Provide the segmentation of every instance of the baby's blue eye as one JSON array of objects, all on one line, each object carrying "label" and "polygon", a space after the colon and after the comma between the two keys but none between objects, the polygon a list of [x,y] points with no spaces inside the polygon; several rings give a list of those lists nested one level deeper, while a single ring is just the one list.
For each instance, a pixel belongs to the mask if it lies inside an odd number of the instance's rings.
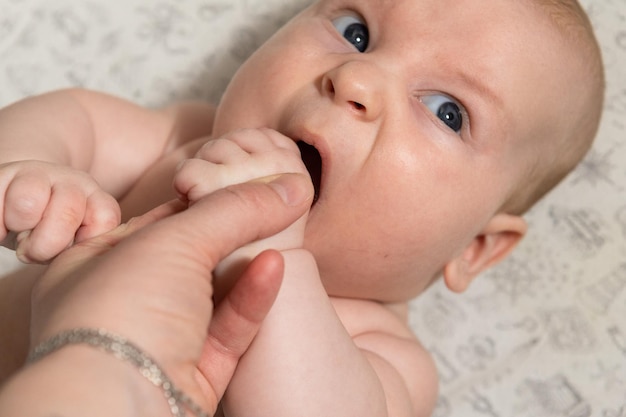
[{"label": "baby's blue eye", "polygon": [[346,15],[333,20],[332,22],[338,32],[360,52],[365,52],[369,43],[369,33],[367,25],[360,19],[351,15]]},{"label": "baby's blue eye", "polygon": [[447,126],[456,133],[460,132],[463,126],[463,113],[462,106],[449,96],[442,94],[423,95],[420,99],[425,106]]}]

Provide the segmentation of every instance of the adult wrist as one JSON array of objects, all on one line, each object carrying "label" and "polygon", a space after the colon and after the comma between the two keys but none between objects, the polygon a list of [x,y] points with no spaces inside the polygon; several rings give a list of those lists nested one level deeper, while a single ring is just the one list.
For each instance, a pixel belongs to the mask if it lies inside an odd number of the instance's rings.
[{"label": "adult wrist", "polygon": [[35,347],[29,356],[28,361],[33,362],[71,346],[80,345],[92,348],[133,366],[136,370],[145,380],[161,390],[164,398],[166,399],[172,416],[177,417],[185,417],[187,409],[196,417],[210,417],[207,413],[183,392],[178,389],[156,361],[139,347],[124,337],[110,332],[104,329],[84,328],[74,328],[59,333]]},{"label": "adult wrist", "polygon": [[68,345],[26,366],[7,383],[0,392],[0,415],[14,415],[40,417],[55,415],[66,417],[82,416],[101,417],[114,415],[119,417],[158,416],[167,417],[171,416],[168,404],[159,388],[147,383],[143,376],[130,364],[118,360],[112,356],[86,345]]}]

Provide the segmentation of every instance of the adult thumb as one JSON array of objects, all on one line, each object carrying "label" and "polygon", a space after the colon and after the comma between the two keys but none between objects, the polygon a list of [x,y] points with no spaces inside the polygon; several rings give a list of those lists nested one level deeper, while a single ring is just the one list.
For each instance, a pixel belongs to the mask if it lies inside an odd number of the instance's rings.
[{"label": "adult thumb", "polygon": [[146,228],[145,232],[150,233],[150,238],[163,242],[171,250],[181,249],[186,251],[187,257],[194,258],[212,270],[219,261],[236,249],[249,243],[275,234],[286,228],[306,213],[310,207],[313,197],[313,188],[310,178],[303,174],[290,173],[255,180],[227,187],[210,194],[197,201],[186,210],[164,219]]}]

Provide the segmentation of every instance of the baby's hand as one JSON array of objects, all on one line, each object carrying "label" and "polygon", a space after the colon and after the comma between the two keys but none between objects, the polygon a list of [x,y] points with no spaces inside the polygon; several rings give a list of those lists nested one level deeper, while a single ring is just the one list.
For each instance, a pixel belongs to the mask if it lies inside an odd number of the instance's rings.
[{"label": "baby's hand", "polygon": [[[297,146],[293,140],[273,130],[267,129],[247,129],[233,132],[220,138],[208,141],[198,152],[194,158],[187,160],[180,165],[175,177],[174,186],[179,195],[191,203],[216,190],[235,184],[268,177],[283,173],[301,173],[309,176]],[[220,281],[232,281],[226,277],[238,276],[240,271],[254,256],[267,249],[285,250],[302,247],[307,214],[282,232],[269,238],[258,241],[241,248],[223,261],[215,271],[215,276],[218,281],[216,290],[219,294],[225,289],[220,287]]]},{"label": "baby's hand", "polygon": [[111,195],[102,190],[93,178],[87,173],[61,165],[38,161],[18,161],[0,165],[0,196],[2,200],[0,207],[0,216],[3,220],[3,226],[0,230],[0,245],[17,250],[16,254],[21,261],[29,263],[46,263],[74,242],[79,242],[110,230],[119,225],[121,217],[119,204]]},{"label": "baby's hand", "polygon": [[181,197],[192,203],[204,196],[227,186],[282,173],[308,173],[301,159],[299,150],[293,140],[271,129],[245,129],[232,132],[222,137],[210,140],[201,148],[192,159],[185,160],[178,168],[174,181],[174,187]]}]

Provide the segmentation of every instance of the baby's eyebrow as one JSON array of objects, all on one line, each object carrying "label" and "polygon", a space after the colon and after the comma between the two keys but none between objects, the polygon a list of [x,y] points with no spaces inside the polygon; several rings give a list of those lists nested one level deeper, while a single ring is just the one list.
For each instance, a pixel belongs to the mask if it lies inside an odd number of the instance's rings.
[{"label": "baby's eyebrow", "polygon": [[472,89],[477,91],[480,95],[484,97],[494,105],[499,107],[500,109],[503,105],[502,98],[493,91],[490,87],[479,78],[475,76],[472,72],[462,71],[458,71],[455,75],[465,84]]},{"label": "baby's eyebrow", "polygon": [[482,78],[478,77],[472,72],[462,68],[460,68],[456,71],[452,70],[454,74],[453,77],[471,89],[476,91],[479,95],[499,108],[503,107],[502,97],[499,96],[488,84],[484,82]]}]

